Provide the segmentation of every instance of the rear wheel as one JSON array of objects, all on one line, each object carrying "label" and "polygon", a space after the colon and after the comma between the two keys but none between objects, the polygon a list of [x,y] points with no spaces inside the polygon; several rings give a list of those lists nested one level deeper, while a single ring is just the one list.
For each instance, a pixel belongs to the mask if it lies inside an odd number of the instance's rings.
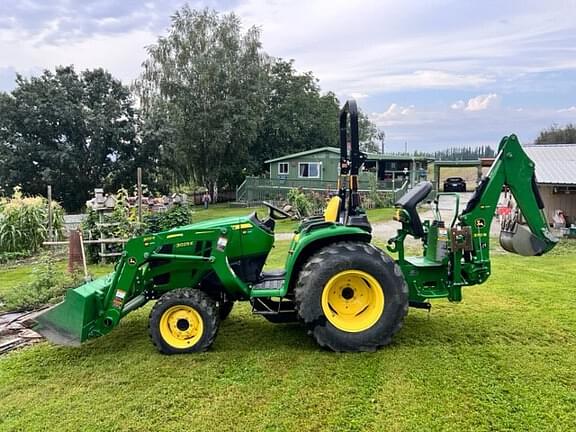
[{"label": "rear wheel", "polygon": [[219,325],[219,312],[216,302],[205,293],[196,289],[176,289],[165,294],[158,300],[151,311],[149,319],[149,331],[151,339],[160,352],[167,354],[173,354],[205,351],[211,346],[215,338]]},{"label": "rear wheel", "polygon": [[309,259],[300,272],[295,291],[298,313],[300,318],[310,330],[318,344],[335,351],[353,352],[362,351],[373,351],[390,343],[394,334],[398,332],[408,309],[408,289],[400,269],[391,258],[371,244],[360,242],[340,242],[325,247]]}]

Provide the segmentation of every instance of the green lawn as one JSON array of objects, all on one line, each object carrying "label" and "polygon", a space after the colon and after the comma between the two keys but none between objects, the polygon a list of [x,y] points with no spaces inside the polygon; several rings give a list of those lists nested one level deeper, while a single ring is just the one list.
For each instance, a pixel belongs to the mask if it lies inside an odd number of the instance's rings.
[{"label": "green lawn", "polygon": [[[194,207],[193,222],[198,222],[206,220],[225,217],[244,216],[248,215],[255,211],[257,212],[259,218],[263,219],[268,213],[268,209],[264,207],[257,207],[245,208],[229,207],[228,204],[215,204],[217,205],[212,205],[207,209],[205,209],[200,206]],[[298,222],[291,220],[276,221],[276,232],[281,233],[294,231],[297,226]]]},{"label": "green lawn", "polygon": [[[0,431],[22,430],[97,431],[363,431],[576,430],[576,317],[573,304],[576,283],[575,248],[563,246],[545,256],[533,259],[510,255],[494,256],[492,278],[483,286],[466,288],[461,305],[435,300],[431,314],[412,309],[393,345],[372,354],[336,354],[319,349],[298,325],[273,325],[250,313],[248,305],[237,306],[222,327],[211,352],[198,355],[164,356],[157,353],[147,338],[147,307],[130,315],[111,334],[74,349],[41,344],[0,357]],[[281,266],[288,242],[280,242],[272,254],[271,267]]]},{"label": "green lawn", "polygon": [[[33,263],[22,265],[23,264],[6,265],[0,269],[0,296],[9,290],[11,290],[21,283],[27,282],[31,276],[31,271],[34,265]],[[94,265],[89,265],[88,269],[91,276],[96,277],[104,275],[112,271],[113,265],[104,265],[96,264]],[[56,265],[59,270],[63,272],[66,271],[67,265],[66,261],[59,261]]]},{"label": "green lawn", "polygon": [[[256,211],[260,218],[264,218],[268,214],[268,209],[264,207],[244,208],[232,208],[225,204],[219,204],[211,206],[206,210],[201,207],[194,207],[193,221],[198,222],[211,219],[225,217],[244,216]],[[380,209],[371,209],[367,210],[368,217],[371,223],[390,221],[395,211],[393,208],[382,208]],[[296,229],[298,222],[289,220],[276,221],[276,232],[280,233],[291,232]]]}]

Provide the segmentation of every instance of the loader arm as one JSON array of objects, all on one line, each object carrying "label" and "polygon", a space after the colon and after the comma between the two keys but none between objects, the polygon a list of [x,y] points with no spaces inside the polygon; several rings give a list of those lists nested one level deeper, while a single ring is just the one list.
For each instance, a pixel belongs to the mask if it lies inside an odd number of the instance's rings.
[{"label": "loader arm", "polygon": [[[229,228],[195,229],[191,227],[182,227],[175,230],[133,238],[127,242],[122,256],[116,265],[113,273],[66,292],[65,301],[49,309],[38,317],[36,330],[50,340],[57,343],[67,345],[77,345],[86,340],[107,334],[117,326],[122,317],[142,306],[149,300],[171,289],[182,287],[195,287],[208,271],[213,271],[228,292],[240,296],[248,296],[251,288],[235,274],[229,263],[228,250],[231,236],[242,237],[241,227],[253,227],[249,223],[233,225]],[[163,284],[157,277],[170,272],[172,278]],[[200,250],[197,245],[209,245]]]},{"label": "loader arm", "polygon": [[497,156],[488,175],[484,178],[466,207],[459,217],[460,224],[464,227],[470,227],[472,232],[472,241],[475,254],[483,260],[487,259],[489,251],[488,247],[490,228],[503,185],[507,185],[515,199],[526,225],[522,225],[517,215],[513,215],[503,220],[500,241],[503,248],[510,252],[528,256],[541,255],[552,249],[558,241],[550,232],[544,211],[544,205],[536,185],[535,166],[533,162],[525,153],[515,135],[502,138],[500,143]]}]

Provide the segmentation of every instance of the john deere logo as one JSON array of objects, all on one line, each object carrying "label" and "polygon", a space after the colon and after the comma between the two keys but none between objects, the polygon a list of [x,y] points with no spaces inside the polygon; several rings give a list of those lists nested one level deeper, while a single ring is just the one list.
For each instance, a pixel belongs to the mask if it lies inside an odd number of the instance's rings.
[{"label": "john deere logo", "polygon": [[128,264],[134,266],[132,265],[136,265],[137,261],[135,257],[130,257],[128,260]]},{"label": "john deere logo", "polygon": [[483,219],[476,219],[475,222],[475,226],[478,228],[483,228],[485,225],[485,220]]}]

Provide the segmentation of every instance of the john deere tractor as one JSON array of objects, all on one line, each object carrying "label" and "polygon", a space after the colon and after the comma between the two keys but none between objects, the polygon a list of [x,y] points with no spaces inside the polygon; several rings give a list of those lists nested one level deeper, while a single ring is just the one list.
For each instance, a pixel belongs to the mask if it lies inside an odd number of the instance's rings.
[{"label": "john deere tractor", "polygon": [[[284,211],[267,202],[268,215],[262,219],[255,213],[246,216],[211,220],[129,240],[112,274],[68,291],[63,302],[48,310],[38,318],[37,330],[55,343],[76,344],[105,335],[113,330],[128,313],[154,300],[149,317],[149,337],[161,353],[170,354],[205,351],[214,341],[221,321],[227,317],[236,301],[249,301],[253,312],[274,323],[300,321],[320,346],[336,351],[372,351],[388,344],[400,329],[409,306],[429,308],[428,299],[447,297],[450,301],[461,301],[461,287],[483,283],[490,275],[490,227],[502,187],[506,184],[517,201],[524,223],[517,215],[502,223],[501,244],[507,251],[524,255],[541,255],[552,249],[557,241],[549,231],[534,176],[534,164],[525,154],[516,136],[503,137],[491,170],[478,187],[464,210],[455,209],[456,217],[445,222],[436,210],[434,220],[421,221],[417,206],[432,195],[431,182],[421,182],[398,201],[396,218],[401,224],[397,235],[388,242],[388,251],[398,254],[396,259],[372,244],[371,226],[361,205],[358,190],[358,172],[367,156],[359,150],[357,106],[349,100],[340,111],[340,161],[338,194],[330,200],[323,216],[304,219],[294,233],[283,270],[262,271],[274,242],[275,220],[290,217]],[[422,240],[423,252],[420,256],[405,256],[404,243],[407,236]],[[444,194],[437,194],[434,201],[436,209]]]}]

